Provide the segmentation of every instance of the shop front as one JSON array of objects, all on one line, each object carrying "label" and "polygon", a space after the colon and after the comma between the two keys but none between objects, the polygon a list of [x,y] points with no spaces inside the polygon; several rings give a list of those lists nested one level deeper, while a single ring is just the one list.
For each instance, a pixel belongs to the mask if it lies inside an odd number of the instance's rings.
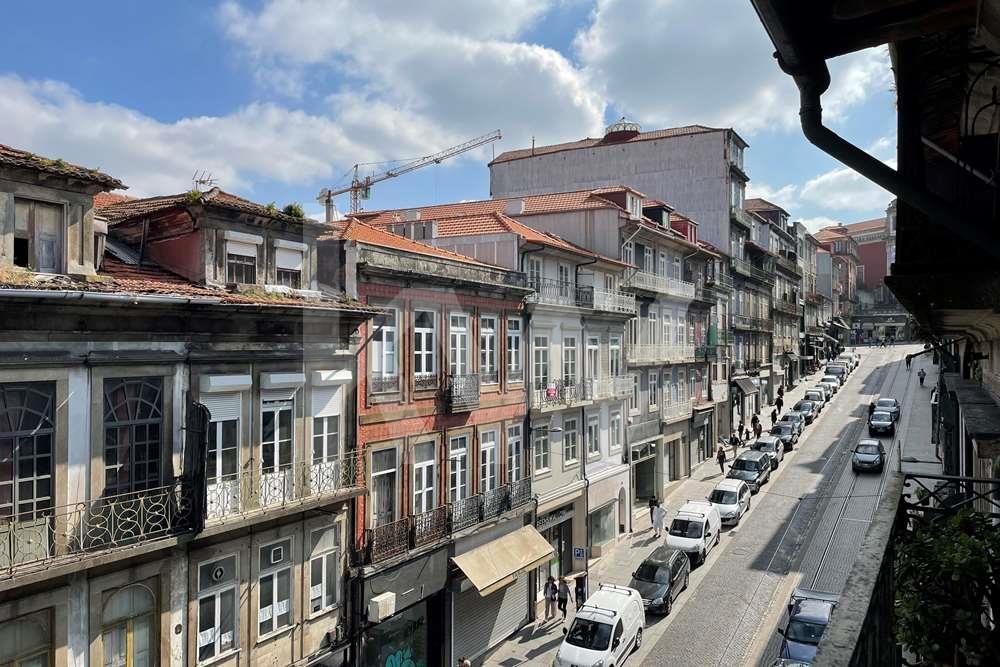
[{"label": "shop front", "polygon": [[664,472],[669,470],[669,458],[663,446],[663,435],[657,435],[646,440],[633,444],[630,453],[632,503],[633,511],[647,506],[649,499],[660,496],[664,483]]},{"label": "shop front", "polygon": [[431,643],[431,634],[428,609],[431,602],[424,600],[396,614],[390,618],[367,630],[363,634],[360,664],[382,667],[391,667],[397,665],[406,665],[410,667],[428,667],[432,665],[443,664],[443,657],[439,658]]},{"label": "shop front", "polygon": [[570,573],[573,569],[572,549],[573,543],[573,519],[575,515],[574,504],[567,504],[538,518],[536,525],[537,530],[553,550],[548,560],[538,565],[535,578],[535,601],[542,601],[544,584],[549,576],[557,579]]},{"label": "shop front", "polygon": [[625,464],[604,464],[595,470],[595,466],[588,466],[588,478],[590,482],[588,490],[588,541],[589,554],[592,559],[601,556],[604,550],[614,545],[619,537],[627,531],[630,524],[629,517],[629,466]]},{"label": "shop front", "polygon": [[731,385],[732,389],[732,418],[731,423],[735,431],[741,424],[746,428],[750,424],[751,416],[757,412],[759,396],[759,391],[756,379],[747,377],[733,378]]},{"label": "shop front", "polygon": [[715,437],[713,430],[714,405],[695,406],[690,423],[689,439],[691,450],[691,464],[696,465],[709,458],[714,457]]}]

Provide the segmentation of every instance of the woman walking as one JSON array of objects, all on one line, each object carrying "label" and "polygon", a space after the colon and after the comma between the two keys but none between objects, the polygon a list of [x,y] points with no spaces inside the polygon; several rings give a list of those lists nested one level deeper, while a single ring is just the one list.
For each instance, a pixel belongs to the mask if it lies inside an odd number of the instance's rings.
[{"label": "woman walking", "polygon": [[663,534],[665,516],[666,512],[659,504],[653,509],[653,517],[654,537],[659,537]]},{"label": "woman walking", "polygon": [[723,447],[719,445],[716,457],[720,468],[720,472],[724,474],[725,472],[725,467],[726,455]]},{"label": "woman walking", "polygon": [[549,576],[544,587],[545,609],[545,620],[548,621],[555,618],[558,587],[553,576]]},{"label": "woman walking", "polygon": [[568,600],[573,596],[568,584],[568,578],[564,577],[560,579],[558,590],[558,608],[562,613],[562,618],[565,622],[567,615],[567,608]]}]

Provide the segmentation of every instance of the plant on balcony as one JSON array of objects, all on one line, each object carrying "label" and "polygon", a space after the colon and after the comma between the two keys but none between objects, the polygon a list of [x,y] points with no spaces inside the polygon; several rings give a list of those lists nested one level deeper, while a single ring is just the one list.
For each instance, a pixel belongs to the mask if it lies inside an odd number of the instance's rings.
[{"label": "plant on balcony", "polygon": [[1000,655],[1000,626],[989,621],[1000,608],[1000,533],[986,515],[963,512],[946,519],[919,525],[912,531],[903,531],[897,546],[896,569],[896,623],[898,639],[924,660],[922,664],[949,665],[988,664],[990,655]]}]

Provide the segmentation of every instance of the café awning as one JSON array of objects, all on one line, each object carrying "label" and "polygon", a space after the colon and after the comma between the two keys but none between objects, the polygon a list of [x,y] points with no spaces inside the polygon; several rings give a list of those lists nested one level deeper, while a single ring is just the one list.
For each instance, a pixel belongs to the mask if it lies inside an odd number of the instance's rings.
[{"label": "caf\u00e9 awning", "polygon": [[757,386],[748,378],[736,378],[732,381],[742,393],[746,395],[750,395],[758,392]]},{"label": "caf\u00e9 awning", "polygon": [[515,581],[519,573],[530,570],[547,562],[554,555],[554,550],[547,540],[532,526],[526,526],[493,541],[452,558],[453,562],[465,575],[476,588],[483,598]]}]

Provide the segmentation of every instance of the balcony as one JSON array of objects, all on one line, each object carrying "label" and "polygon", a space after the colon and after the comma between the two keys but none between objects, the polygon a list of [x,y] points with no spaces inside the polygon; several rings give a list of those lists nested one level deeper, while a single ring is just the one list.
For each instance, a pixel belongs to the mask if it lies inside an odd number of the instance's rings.
[{"label": "balcony", "polygon": [[732,313],[730,316],[731,327],[736,330],[767,332],[773,331],[773,322],[767,319]]},{"label": "balcony", "polygon": [[657,363],[681,363],[695,360],[695,346],[685,344],[658,344],[654,343],[633,345],[627,348],[627,357],[629,362],[642,364]]},{"label": "balcony", "polygon": [[693,411],[693,399],[684,399],[661,407],[660,414],[662,421],[669,423],[689,419]]},{"label": "balcony", "polygon": [[797,317],[801,314],[798,304],[780,299],[772,302],[772,309],[781,313]]},{"label": "balcony", "polygon": [[784,270],[795,277],[801,277],[802,273],[795,259],[795,253],[788,253],[789,257],[782,254],[778,254],[775,258],[775,262],[776,266]]},{"label": "balcony", "polygon": [[71,563],[76,570],[82,569],[79,562],[86,556],[106,555],[124,551],[133,556],[137,547],[191,532],[195,529],[192,513],[193,490],[188,482],[177,481],[170,485],[142,491],[99,498],[70,505],[40,509],[4,517],[0,532],[0,565],[4,569],[0,579],[12,579],[21,575]]},{"label": "balcony", "polygon": [[507,377],[508,383],[523,383],[524,379],[524,369],[516,369],[516,370],[508,368]]},{"label": "balcony", "polygon": [[643,271],[637,271],[628,278],[627,283],[631,288],[661,293],[684,299],[695,299],[695,287],[694,283],[666,277]]},{"label": "balcony", "polygon": [[745,227],[748,231],[752,229],[752,223],[750,215],[740,206],[730,206],[730,220]]},{"label": "balcony", "polygon": [[820,305],[823,304],[825,297],[819,293],[815,292],[806,292],[805,296],[805,300],[811,303]]},{"label": "balcony", "polygon": [[634,383],[634,375],[622,375],[624,376],[592,378],[586,380],[586,391],[585,395],[591,400],[603,400],[624,399],[631,393]]},{"label": "balcony", "polygon": [[624,292],[603,290],[604,289],[592,289],[592,308],[597,311],[634,315],[637,311],[636,309],[635,296]]},{"label": "balcony", "polygon": [[405,554],[411,551],[451,539],[457,532],[500,517],[506,512],[522,507],[532,499],[532,485],[529,477],[481,494],[475,495],[421,514],[406,517],[365,530],[364,547],[361,552],[362,564],[369,565],[380,563]]},{"label": "balcony", "polygon": [[393,375],[384,374],[380,375],[373,375],[368,378],[368,392],[372,394],[383,393],[395,393],[399,391],[400,385],[400,379],[398,375]]},{"label": "balcony", "polygon": [[480,374],[463,374],[461,375],[453,375],[449,377],[446,393],[446,398],[450,412],[464,412],[477,409],[480,403]]},{"label": "balcony", "polygon": [[726,350],[722,345],[700,345],[695,347],[694,356],[697,361],[703,361],[707,360],[712,361],[719,359],[724,359]]},{"label": "balcony", "polygon": [[422,373],[414,375],[414,391],[436,391],[439,386],[439,377],[435,374],[429,374]]},{"label": "balcony", "polygon": [[365,489],[364,454],[359,452],[349,452],[344,456],[301,461],[286,466],[262,468],[259,461],[251,460],[235,474],[206,478],[205,523],[223,524],[229,521],[244,521],[247,515],[273,512],[290,507],[297,508],[312,501],[324,501],[338,497],[345,498],[363,493]]},{"label": "balcony", "polygon": [[528,303],[570,307],[590,307],[589,303],[593,300],[589,288],[579,287],[572,283],[545,278],[530,278],[528,285],[535,291],[526,298]]},{"label": "balcony", "polygon": [[544,411],[559,409],[590,400],[588,396],[588,389],[585,382],[573,380],[569,381],[562,380],[547,384],[545,387],[536,387],[532,392],[532,409]]},{"label": "balcony", "polygon": [[772,274],[771,267],[759,267],[743,259],[732,257],[730,261],[732,269],[739,274],[769,285],[773,284],[774,278]]}]

